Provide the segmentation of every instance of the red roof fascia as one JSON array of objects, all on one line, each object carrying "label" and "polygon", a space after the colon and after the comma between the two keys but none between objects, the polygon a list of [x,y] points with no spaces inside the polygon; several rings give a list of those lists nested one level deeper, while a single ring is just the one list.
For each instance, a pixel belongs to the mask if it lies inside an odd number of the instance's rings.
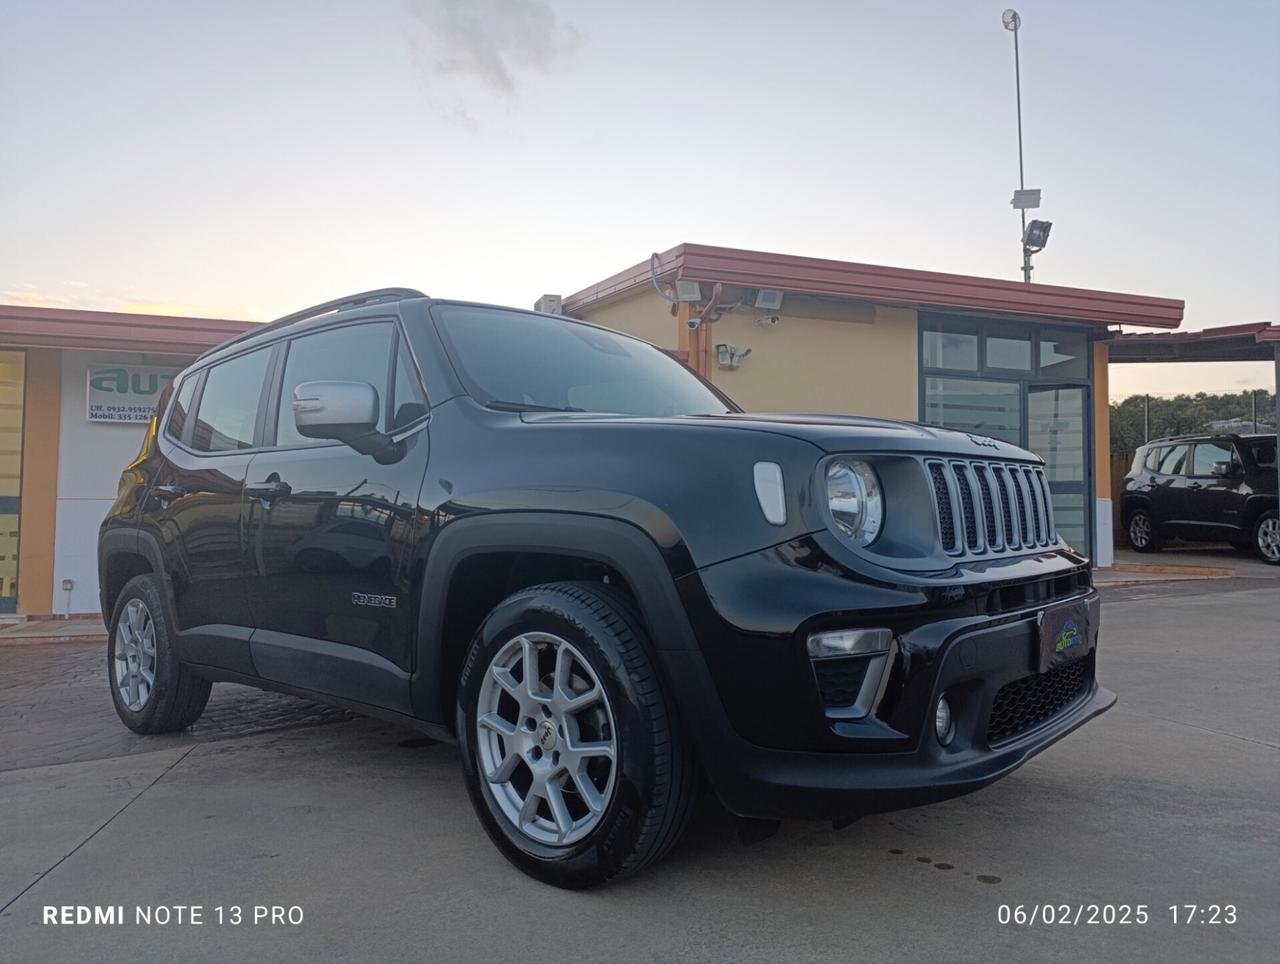
[{"label": "red roof fascia", "polygon": [[1280,340],[1280,326],[1267,322],[1255,322],[1209,328],[1191,331],[1149,333],[1125,333],[1112,336],[1111,341],[1128,343],[1139,342],[1144,344],[1159,343],[1181,343],[1253,337],[1256,342],[1266,342]]},{"label": "red roof fascia", "polygon": [[[932,308],[973,310],[1002,314],[1048,317],[1106,325],[1124,324],[1175,329],[1181,322],[1185,303],[1180,300],[1012,281],[682,243],[659,256],[659,275],[675,270],[680,278],[753,287],[776,288],[784,291]],[[564,299],[565,310],[572,312],[650,282],[650,265],[645,261]]]},{"label": "red roof fascia", "polygon": [[29,347],[84,348],[166,354],[198,354],[252,327],[256,323],[236,320],[4,305],[0,305],[0,343]]}]

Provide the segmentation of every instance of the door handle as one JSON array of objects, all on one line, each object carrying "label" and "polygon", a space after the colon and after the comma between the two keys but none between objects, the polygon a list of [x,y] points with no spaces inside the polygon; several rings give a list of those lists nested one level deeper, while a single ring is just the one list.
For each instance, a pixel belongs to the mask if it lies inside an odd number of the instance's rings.
[{"label": "door handle", "polygon": [[1196,482],[1188,482],[1188,489],[1200,489],[1204,487],[1202,483]]},{"label": "door handle", "polygon": [[250,498],[254,498],[266,503],[277,499],[286,497],[292,493],[292,487],[286,482],[278,480],[274,480],[247,485],[245,491]]},{"label": "door handle", "polygon": [[153,498],[160,502],[162,507],[166,507],[169,503],[186,495],[187,491],[182,487],[175,485],[158,485],[153,487],[151,494]]}]

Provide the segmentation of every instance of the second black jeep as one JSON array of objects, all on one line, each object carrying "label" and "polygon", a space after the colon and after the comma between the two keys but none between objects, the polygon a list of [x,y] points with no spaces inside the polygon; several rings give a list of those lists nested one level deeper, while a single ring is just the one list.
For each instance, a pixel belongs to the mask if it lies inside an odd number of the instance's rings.
[{"label": "second black jeep", "polygon": [[1169,537],[1202,542],[1229,542],[1242,551],[1254,553],[1270,565],[1280,564],[1280,520],[1278,516],[1277,436],[1273,435],[1204,434],[1152,440],[1137,450],[1121,494],[1121,519],[1132,547],[1138,552],[1159,552]]},{"label": "second black jeep", "polygon": [[522,870],[559,886],[587,887],[643,868],[678,840],[704,777],[729,811],[744,818],[808,817],[842,822],[867,813],[938,801],[987,786],[1114,703],[1094,679],[1099,608],[1087,561],[1058,538],[1042,461],[1030,452],[993,439],[919,425],[858,417],[748,414],[674,359],[641,340],[562,317],[431,298],[391,288],[328,303],[264,326],[206,353],[174,380],[100,530],[99,567],[111,695],[121,720],[138,733],[159,733],[191,725],[202,713],[213,681],[233,681],[331,702],[458,742],[472,804],[493,842]]}]

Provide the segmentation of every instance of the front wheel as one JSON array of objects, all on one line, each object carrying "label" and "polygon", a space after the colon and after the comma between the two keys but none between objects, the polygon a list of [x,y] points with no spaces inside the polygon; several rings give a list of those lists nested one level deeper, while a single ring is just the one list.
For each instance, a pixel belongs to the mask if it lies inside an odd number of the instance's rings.
[{"label": "front wheel", "polygon": [[1253,541],[1253,545],[1258,555],[1266,562],[1273,565],[1280,565],[1280,517],[1274,509],[1262,514],[1255,523]]},{"label": "front wheel", "polygon": [[560,887],[580,890],[639,870],[665,853],[684,831],[694,799],[695,768],[687,742],[665,700],[639,619],[626,601],[601,585],[565,583],[531,587],[504,600],[485,620],[471,646],[458,684],[457,731],[470,799],[489,836],[511,862],[535,878]]},{"label": "front wheel", "polygon": [[1158,535],[1151,515],[1144,509],[1138,509],[1131,514],[1127,528],[1129,543],[1135,551],[1143,553],[1151,553],[1159,551],[1162,547],[1162,543]]}]

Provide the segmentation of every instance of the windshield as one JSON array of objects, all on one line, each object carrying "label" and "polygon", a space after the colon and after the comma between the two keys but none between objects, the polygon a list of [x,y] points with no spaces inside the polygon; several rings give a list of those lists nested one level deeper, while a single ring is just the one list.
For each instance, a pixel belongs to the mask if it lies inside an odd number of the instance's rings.
[{"label": "windshield", "polygon": [[470,393],[482,403],[509,410],[575,411],[645,416],[723,414],[731,410],[719,396],[680,363],[642,341],[588,325],[538,315],[477,306],[437,305],[431,309],[456,369]]}]

